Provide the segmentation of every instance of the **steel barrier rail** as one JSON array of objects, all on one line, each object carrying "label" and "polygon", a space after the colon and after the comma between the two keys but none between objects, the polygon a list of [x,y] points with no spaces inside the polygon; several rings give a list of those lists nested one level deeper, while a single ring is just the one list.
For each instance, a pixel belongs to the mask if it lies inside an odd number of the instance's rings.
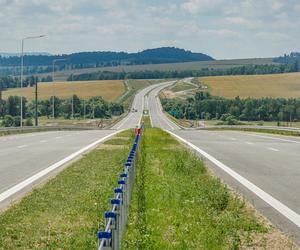
[{"label": "steel barrier rail", "polygon": [[142,139],[142,135],[144,127],[142,123],[141,128],[137,129],[135,139],[128,157],[124,166],[124,170],[121,174],[118,183],[118,187],[114,189],[115,197],[111,199],[111,203],[112,207],[110,211],[104,213],[105,223],[105,230],[97,232],[98,242],[98,250],[116,250],[120,249],[121,245],[122,237],[127,223],[129,210],[129,206],[132,194],[132,191],[136,173],[136,167],[138,155],[138,150]]}]

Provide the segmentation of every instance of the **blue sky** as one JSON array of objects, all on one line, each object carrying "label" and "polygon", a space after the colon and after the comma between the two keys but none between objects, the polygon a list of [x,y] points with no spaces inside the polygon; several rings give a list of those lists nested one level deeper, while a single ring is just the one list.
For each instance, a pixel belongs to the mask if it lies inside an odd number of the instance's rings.
[{"label": "blue sky", "polygon": [[294,0],[173,0],[79,0],[0,0],[0,52],[18,52],[20,48],[20,39],[25,36],[46,34],[47,38],[26,42],[26,51],[41,51],[60,54],[81,51],[109,50],[114,51],[139,51],[144,49],[165,46],[174,46],[208,54],[218,59],[258,57],[269,57],[300,50],[300,14],[300,0]]}]

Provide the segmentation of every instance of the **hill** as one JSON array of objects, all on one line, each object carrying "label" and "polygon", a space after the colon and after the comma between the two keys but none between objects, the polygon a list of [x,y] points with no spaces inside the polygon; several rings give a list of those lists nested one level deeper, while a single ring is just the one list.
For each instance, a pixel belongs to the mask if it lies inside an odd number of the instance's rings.
[{"label": "hill", "polygon": [[[137,53],[117,52],[106,51],[88,52],[84,52],[59,55],[26,55],[24,59],[24,66],[51,66],[54,59],[68,59],[68,61],[62,64],[70,64],[72,68],[83,68],[92,67],[125,65],[142,64],[174,63],[179,62],[204,61],[211,61],[215,59],[205,54],[199,53],[194,53],[190,51],[173,47],[161,47],[163,48],[148,49]],[[20,58],[17,56],[12,56],[10,57],[0,57],[0,66],[4,67],[13,66],[18,66],[20,63]]]}]

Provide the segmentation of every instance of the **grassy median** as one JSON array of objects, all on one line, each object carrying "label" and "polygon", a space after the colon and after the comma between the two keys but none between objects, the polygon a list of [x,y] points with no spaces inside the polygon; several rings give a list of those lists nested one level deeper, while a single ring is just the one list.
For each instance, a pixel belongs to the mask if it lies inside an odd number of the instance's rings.
[{"label": "grassy median", "polygon": [[224,184],[218,179],[209,175],[206,168],[200,159],[188,151],[167,133],[159,129],[148,128],[144,136],[143,150],[141,155],[130,213],[129,225],[123,244],[123,249],[237,249],[242,245],[252,245],[253,235],[266,233],[267,229],[259,221],[252,210],[247,207],[244,202],[230,192]]},{"label": "grassy median", "polygon": [[133,140],[132,134],[129,130],[118,135],[113,139],[100,146],[61,172],[57,177],[52,179],[43,186],[36,189],[19,203],[0,215],[0,249],[84,249],[96,249],[97,243],[96,233],[99,228],[104,228],[104,222],[103,213],[110,208],[110,204],[109,200],[114,195],[113,189],[117,184],[117,180],[121,172],[124,162],[129,151],[129,146]]}]

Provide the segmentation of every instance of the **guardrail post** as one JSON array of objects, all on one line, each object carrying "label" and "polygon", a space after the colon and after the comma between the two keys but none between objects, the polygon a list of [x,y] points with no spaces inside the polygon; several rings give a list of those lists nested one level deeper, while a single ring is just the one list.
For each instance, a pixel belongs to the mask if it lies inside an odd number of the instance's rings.
[{"label": "guardrail post", "polygon": [[141,137],[143,130],[143,124],[136,132],[134,142],[131,150],[125,164],[123,173],[119,176],[122,178],[118,181],[119,187],[115,188],[114,192],[116,194],[115,198],[111,199],[112,209],[111,211],[105,213],[105,217],[106,225],[105,231],[99,232],[97,233],[99,241],[98,242],[98,249],[101,250],[106,249],[115,250],[119,250],[121,246],[121,242],[124,230],[128,221],[128,214],[129,206],[132,195],[132,191],[136,172],[135,168],[137,163],[139,143],[141,141]]},{"label": "guardrail post", "polygon": [[[114,249],[112,247],[112,234],[111,232],[101,231],[97,233],[97,236],[99,240],[99,243],[98,248],[104,249],[102,250],[110,250]],[[101,247],[100,245],[102,242],[102,245],[103,243],[102,248]]]}]

